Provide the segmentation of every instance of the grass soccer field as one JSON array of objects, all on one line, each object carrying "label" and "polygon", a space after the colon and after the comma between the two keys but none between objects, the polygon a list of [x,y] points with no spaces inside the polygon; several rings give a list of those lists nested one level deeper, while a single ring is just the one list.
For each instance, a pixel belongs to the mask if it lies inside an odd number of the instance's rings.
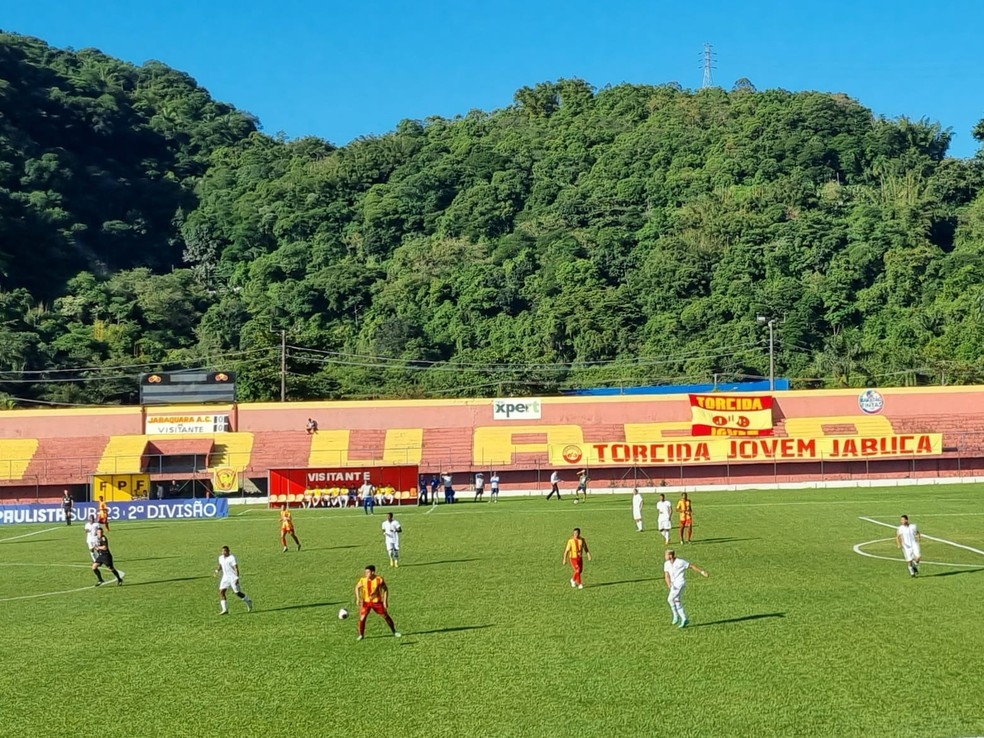
[{"label": "grass soccer field", "polygon": [[[400,509],[402,566],[389,568],[380,527],[385,515],[366,516],[361,510],[299,510],[293,515],[304,550],[281,553],[277,512],[233,507],[228,520],[114,524],[108,537],[126,585],[95,588],[81,526],[12,526],[0,529],[0,713],[4,735],[251,736],[962,736],[984,735],[984,534],[983,489],[968,485],[912,488],[694,493],[695,541],[677,551],[712,574],[707,580],[690,571],[685,598],[691,627],[672,627],[662,572],[664,542],[655,529],[655,495],[646,490],[646,532],[635,532],[628,495],[595,494],[585,505],[537,498]],[[356,642],[356,615],[340,622],[338,608],[354,609],[354,584],[367,563],[375,563],[391,587],[390,611],[405,637],[394,639],[379,616],[370,615],[366,641]],[[238,556],[244,589],[257,603],[254,613],[230,597],[230,616],[220,617],[214,567],[224,543]],[[899,514],[907,513],[925,535],[920,577],[910,578],[893,541]],[[560,563],[572,527],[581,526],[595,559],[586,565],[584,590],[570,588],[570,569]]]}]

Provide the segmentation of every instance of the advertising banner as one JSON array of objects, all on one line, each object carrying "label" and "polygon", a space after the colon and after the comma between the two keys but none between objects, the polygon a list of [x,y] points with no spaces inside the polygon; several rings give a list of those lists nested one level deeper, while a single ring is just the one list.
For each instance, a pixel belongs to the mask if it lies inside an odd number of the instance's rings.
[{"label": "advertising banner", "polygon": [[541,420],[541,408],[542,404],[539,399],[525,398],[514,398],[512,399],[496,399],[492,400],[493,408],[493,420]]},{"label": "advertising banner", "polygon": [[[222,518],[228,517],[228,499],[198,499],[197,500],[143,501],[108,503],[110,523],[119,521]],[[0,525],[23,524],[65,523],[65,515],[61,503],[44,504],[0,505]],[[86,520],[89,513],[97,513],[99,504],[86,502],[74,504],[74,520],[81,522]]]},{"label": "advertising banner", "polygon": [[716,435],[729,436],[771,436],[773,432],[773,397],[769,395],[699,395],[689,394],[692,416],[692,436]]},{"label": "advertising banner", "polygon": [[943,454],[943,434],[909,434],[901,435],[839,437],[754,438],[740,439],[712,438],[705,441],[689,440],[636,443],[617,442],[550,446],[550,463],[557,466],[624,465],[645,465],[707,463],[814,461],[833,461],[938,456]]}]

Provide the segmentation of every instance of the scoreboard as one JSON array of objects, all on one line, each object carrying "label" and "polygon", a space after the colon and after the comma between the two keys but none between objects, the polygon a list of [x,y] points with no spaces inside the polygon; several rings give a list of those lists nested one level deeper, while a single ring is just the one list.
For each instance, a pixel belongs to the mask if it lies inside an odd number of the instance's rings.
[{"label": "scoreboard", "polygon": [[142,374],[140,380],[140,404],[147,405],[221,403],[236,403],[236,372],[177,371]]}]

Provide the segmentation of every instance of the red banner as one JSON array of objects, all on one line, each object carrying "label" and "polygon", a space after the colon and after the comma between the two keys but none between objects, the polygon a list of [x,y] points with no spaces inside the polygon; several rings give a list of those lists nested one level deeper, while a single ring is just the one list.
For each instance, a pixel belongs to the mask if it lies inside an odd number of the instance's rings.
[{"label": "red banner", "polygon": [[768,395],[697,395],[691,394],[692,427],[691,432],[693,436],[719,435],[724,436],[771,436],[773,432],[773,420],[772,415],[773,397]]},{"label": "red banner", "polygon": [[303,495],[306,490],[339,488],[356,490],[367,481],[377,487],[392,487],[396,492],[417,491],[419,470],[418,466],[392,466],[382,467],[364,466],[366,467],[270,469],[270,495],[286,494]]}]

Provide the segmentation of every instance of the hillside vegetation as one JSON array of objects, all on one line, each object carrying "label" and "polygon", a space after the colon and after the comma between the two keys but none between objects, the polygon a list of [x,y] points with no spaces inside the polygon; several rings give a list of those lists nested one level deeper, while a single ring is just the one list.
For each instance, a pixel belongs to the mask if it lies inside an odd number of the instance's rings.
[{"label": "hillside vegetation", "polygon": [[521,88],[510,108],[402,123],[392,133],[337,147],[316,138],[286,140],[259,133],[255,118],[213,99],[188,76],[154,61],[136,67],[93,51],[57,51],[34,39],[0,33],[0,389],[12,405],[28,399],[52,402],[132,402],[142,369],[207,366],[240,371],[242,400],[279,398],[282,330],[285,338],[288,398],[540,394],[581,386],[703,381],[769,374],[768,332],[755,317],[774,318],[776,369],[802,387],[984,382],[984,161],[946,158],[950,133],[930,121],[884,120],[846,95],[751,89],[686,91],[675,85],[623,85],[597,90],[577,79]]}]

